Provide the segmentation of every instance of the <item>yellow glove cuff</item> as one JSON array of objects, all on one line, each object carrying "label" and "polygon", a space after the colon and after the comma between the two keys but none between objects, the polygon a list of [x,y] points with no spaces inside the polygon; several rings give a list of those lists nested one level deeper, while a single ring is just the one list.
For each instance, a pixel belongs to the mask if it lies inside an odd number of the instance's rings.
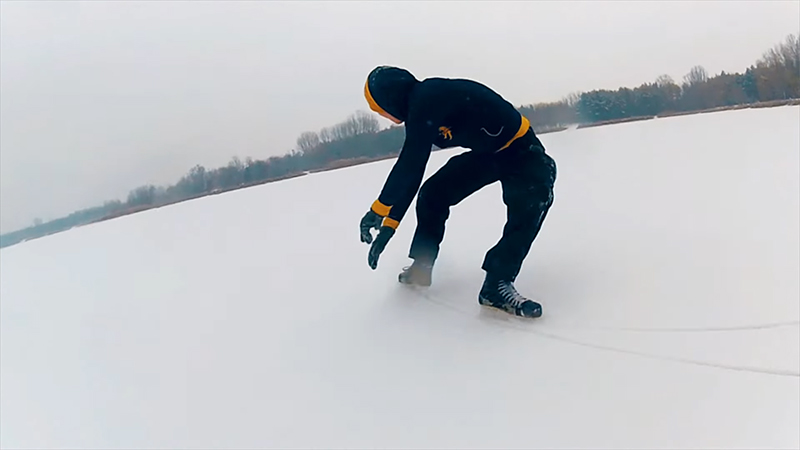
[{"label": "yellow glove cuff", "polygon": [[382,226],[387,226],[393,229],[397,229],[398,225],[399,227],[399,223],[397,220],[386,217],[383,221]]},{"label": "yellow glove cuff", "polygon": [[391,206],[387,206],[383,204],[378,200],[375,200],[371,207],[372,211],[373,211],[377,214],[383,217],[386,217],[389,213],[391,209]]}]

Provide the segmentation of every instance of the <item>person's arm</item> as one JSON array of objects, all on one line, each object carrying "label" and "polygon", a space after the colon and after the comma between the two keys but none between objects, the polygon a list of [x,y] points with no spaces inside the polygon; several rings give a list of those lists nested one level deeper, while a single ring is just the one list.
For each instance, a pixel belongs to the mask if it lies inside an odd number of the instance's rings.
[{"label": "person's arm", "polygon": [[[429,110],[419,113],[420,107],[411,107],[405,127],[405,140],[399,156],[386,180],[379,196],[361,220],[360,227],[361,241],[371,245],[368,255],[368,264],[374,271],[377,267],[378,259],[388,242],[392,237],[408,209],[421,184],[434,141],[438,133],[435,125],[437,121],[432,118]],[[379,229],[378,236],[373,239],[370,230],[374,228]]]},{"label": "person's arm", "polygon": [[379,196],[372,206],[373,211],[386,218],[382,224],[396,229],[406,213],[421,184],[436,134],[435,128],[431,122],[426,119],[407,122],[405,143],[395,164],[387,178]]}]

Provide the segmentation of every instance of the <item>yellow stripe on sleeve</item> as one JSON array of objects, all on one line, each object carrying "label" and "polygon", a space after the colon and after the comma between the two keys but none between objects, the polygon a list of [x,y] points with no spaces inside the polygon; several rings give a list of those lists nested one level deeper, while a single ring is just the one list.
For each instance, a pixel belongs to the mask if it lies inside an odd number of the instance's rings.
[{"label": "yellow stripe on sleeve", "polygon": [[383,221],[383,226],[387,226],[393,229],[397,229],[399,225],[399,223],[397,220],[386,217]]},{"label": "yellow stripe on sleeve", "polygon": [[375,200],[371,207],[372,211],[373,211],[377,214],[383,217],[386,217],[389,213],[391,209],[391,206],[389,206],[382,204],[379,200]]},{"label": "yellow stripe on sleeve", "polygon": [[498,150],[499,151],[504,149],[508,147],[516,140],[525,135],[528,131],[530,127],[530,122],[525,116],[521,116],[522,119],[520,127],[515,136],[510,139],[505,145]]}]

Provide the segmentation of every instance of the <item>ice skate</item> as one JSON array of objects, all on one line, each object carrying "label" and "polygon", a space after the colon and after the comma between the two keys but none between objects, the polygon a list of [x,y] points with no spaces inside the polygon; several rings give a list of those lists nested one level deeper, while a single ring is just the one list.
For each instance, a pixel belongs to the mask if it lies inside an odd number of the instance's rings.
[{"label": "ice skate", "polygon": [[540,317],[542,313],[542,308],[540,304],[524,297],[517,292],[512,282],[487,276],[481,289],[478,298],[481,305],[492,307],[520,317],[533,318]]},{"label": "ice skate", "polygon": [[397,276],[400,283],[411,285],[424,286],[426,287],[431,285],[432,277],[432,265],[420,262],[415,260],[412,265],[404,268],[402,272]]}]

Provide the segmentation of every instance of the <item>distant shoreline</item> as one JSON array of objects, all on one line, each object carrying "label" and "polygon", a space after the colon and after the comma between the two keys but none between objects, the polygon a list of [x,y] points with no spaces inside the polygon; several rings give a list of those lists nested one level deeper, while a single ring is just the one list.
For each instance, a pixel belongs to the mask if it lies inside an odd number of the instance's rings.
[{"label": "distant shoreline", "polygon": [[578,125],[577,129],[584,128],[588,128],[606,125],[623,123],[653,119],[682,116],[743,109],[753,109],[786,106],[793,106],[800,105],[800,99],[788,99],[784,100],[777,100],[726,106],[710,108],[692,111],[685,111],[667,112],[656,115],[640,116],[588,123]]},{"label": "distant shoreline", "polygon": [[[322,168],[298,172],[278,177],[240,185],[225,189],[220,189],[173,201],[131,208],[111,214],[98,219],[75,225],[75,227],[85,226],[135,214],[141,212],[205,197],[303,176],[309,174],[335,170],[395,158],[400,154],[396,152],[376,157],[364,157],[333,161]],[[766,108],[785,106],[800,106],[800,98],[759,102],[734,105],[691,111],[668,112],[650,116],[642,116],[575,124],[537,130],[537,135],[542,135],[564,131],[574,127],[576,129],[588,128],[654,119],[736,110]],[[10,236],[19,233],[27,229],[19,230],[1,235],[12,242],[0,243],[0,248],[10,247],[17,244],[67,231],[73,227],[66,229],[47,233],[25,238],[15,239]]]}]

